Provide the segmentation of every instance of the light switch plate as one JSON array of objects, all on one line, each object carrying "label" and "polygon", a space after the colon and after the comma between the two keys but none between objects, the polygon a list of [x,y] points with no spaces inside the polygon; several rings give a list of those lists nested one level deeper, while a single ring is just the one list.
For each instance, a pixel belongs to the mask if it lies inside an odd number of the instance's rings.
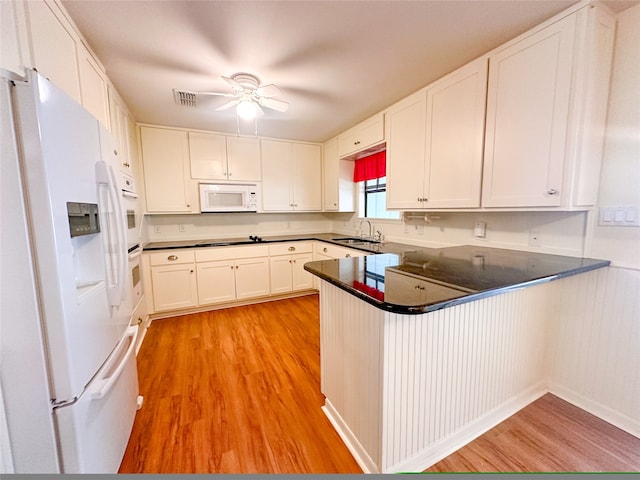
[{"label": "light switch plate", "polygon": [[485,238],[486,234],[486,224],[485,222],[477,221],[479,222],[475,222],[473,233],[474,237],[481,238]]},{"label": "light switch plate", "polygon": [[611,206],[609,207],[601,207],[599,210],[598,226],[640,226],[640,209],[635,206]]}]

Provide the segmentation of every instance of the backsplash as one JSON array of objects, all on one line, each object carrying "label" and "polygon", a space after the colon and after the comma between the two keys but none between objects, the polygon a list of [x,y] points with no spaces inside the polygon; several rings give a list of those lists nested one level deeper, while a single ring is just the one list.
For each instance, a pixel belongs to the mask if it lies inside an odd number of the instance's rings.
[{"label": "backsplash", "polygon": [[[582,256],[587,213],[583,212],[447,212],[429,214],[426,220],[424,215],[404,221],[381,220],[371,219],[374,233],[377,229],[382,233],[385,241],[414,244],[435,248],[462,244],[512,249],[571,256]],[[332,229],[335,233],[358,234],[360,230],[360,219],[355,215],[341,214],[335,216]],[[474,227],[477,222],[483,222],[485,231],[484,238],[474,237]],[[368,235],[368,226],[365,222],[363,234]]]},{"label": "backsplash", "polygon": [[[572,256],[582,256],[586,216],[585,212],[488,212],[476,213],[452,212],[432,214],[430,223],[425,222],[424,217],[402,221],[379,220],[371,219],[373,234],[377,230],[381,231],[385,241],[414,244],[434,248],[464,244],[523,250]],[[145,241],[170,241],[192,239],[232,238],[253,235],[261,236],[306,233],[333,232],[351,235],[360,233],[360,219],[354,214],[318,213],[275,214],[220,214],[183,215],[146,215],[144,229],[146,236]],[[485,238],[473,237],[475,222],[483,222],[485,226]],[[368,235],[368,227],[365,223],[363,234]]]},{"label": "backsplash", "polygon": [[331,216],[321,213],[270,214],[236,213],[216,213],[214,214],[184,215],[146,215],[143,231],[143,242],[148,242],[199,239],[234,238],[255,235],[263,236],[325,232],[331,231],[332,227]]}]

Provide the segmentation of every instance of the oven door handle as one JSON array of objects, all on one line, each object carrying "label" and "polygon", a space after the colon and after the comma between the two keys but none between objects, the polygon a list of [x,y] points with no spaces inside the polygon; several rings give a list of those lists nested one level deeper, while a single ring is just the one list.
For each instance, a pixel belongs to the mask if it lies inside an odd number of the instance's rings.
[{"label": "oven door handle", "polygon": [[135,250],[128,254],[128,259],[131,260],[141,256],[142,252],[142,249],[139,248]]},{"label": "oven door handle", "polygon": [[139,195],[135,193],[124,190],[122,190],[122,196],[125,197],[136,199],[139,198]]}]

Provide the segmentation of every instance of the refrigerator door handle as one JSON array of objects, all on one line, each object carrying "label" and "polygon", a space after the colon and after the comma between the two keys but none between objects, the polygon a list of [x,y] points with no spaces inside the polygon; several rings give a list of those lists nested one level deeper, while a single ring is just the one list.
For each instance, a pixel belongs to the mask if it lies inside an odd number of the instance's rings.
[{"label": "refrigerator door handle", "polygon": [[[96,170],[97,182],[105,187],[109,201],[114,211],[113,216],[114,232],[109,232],[109,236],[114,233],[116,237],[116,243],[115,247],[116,259],[114,267],[116,273],[111,275],[113,284],[109,285],[107,290],[110,303],[113,306],[119,306],[124,297],[128,256],[126,245],[126,231],[125,220],[118,187],[113,168],[102,161],[96,163]],[[106,263],[110,266],[110,261]]]},{"label": "refrigerator door handle", "polygon": [[[126,366],[129,359],[135,350],[139,327],[137,326],[129,326],[121,341],[115,350],[109,362],[101,369],[101,374],[106,374],[108,376],[94,380],[94,385],[91,392],[91,398],[94,400],[102,399],[110,391]],[[129,340],[129,344],[125,354],[120,356],[121,352],[127,344]],[[115,366],[111,364],[119,360],[121,361]]]}]

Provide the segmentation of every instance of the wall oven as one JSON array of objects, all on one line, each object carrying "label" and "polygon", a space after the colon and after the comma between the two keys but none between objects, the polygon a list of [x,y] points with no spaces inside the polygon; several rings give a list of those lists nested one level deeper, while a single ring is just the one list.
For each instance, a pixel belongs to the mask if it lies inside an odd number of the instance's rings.
[{"label": "wall oven", "polygon": [[123,172],[120,172],[120,183],[122,195],[122,203],[126,219],[127,233],[126,231],[127,246],[130,253],[140,246],[140,230],[141,214],[135,181],[133,177]]}]

